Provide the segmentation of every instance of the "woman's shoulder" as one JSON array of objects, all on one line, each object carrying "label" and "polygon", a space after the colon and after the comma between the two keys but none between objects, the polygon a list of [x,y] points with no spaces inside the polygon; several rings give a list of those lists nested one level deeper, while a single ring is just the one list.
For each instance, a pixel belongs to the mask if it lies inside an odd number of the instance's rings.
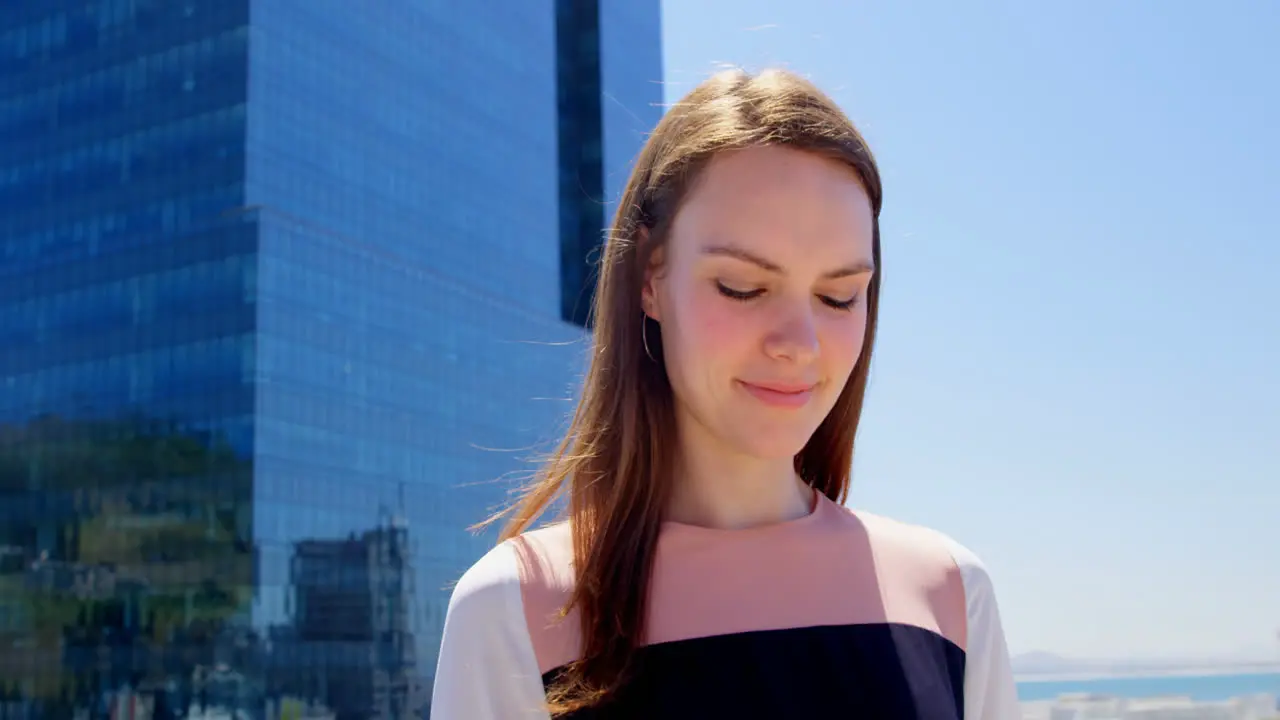
[{"label": "woman's shoulder", "polygon": [[860,510],[848,510],[849,514],[863,527],[872,544],[884,552],[890,552],[920,564],[952,570],[974,582],[989,581],[985,564],[979,555],[950,535],[932,527],[908,522]]},{"label": "woman's shoulder", "polygon": [[548,718],[544,711],[538,634],[529,632],[530,602],[530,584],[544,583],[546,559],[556,556],[549,551],[559,545],[555,531],[549,528],[524,534],[496,545],[469,567],[454,586],[445,619],[433,694],[433,717],[482,718],[515,717]]},{"label": "woman's shoulder", "polygon": [[508,542],[504,542],[490,549],[467,569],[454,585],[448,606],[446,631],[451,628],[468,628],[472,626],[492,626],[495,620],[506,618],[514,619],[519,617],[519,574],[514,555]]},{"label": "woman's shoulder", "polygon": [[449,603],[444,632],[446,645],[451,638],[467,638],[466,642],[489,647],[493,653],[502,652],[509,660],[511,651],[517,652],[519,666],[535,677],[554,666],[553,660],[570,651],[576,641],[576,624],[562,621],[560,615],[573,591],[572,539],[567,525],[562,523],[527,532],[498,544],[467,569],[455,586]]},{"label": "woman's shoulder", "polygon": [[450,603],[451,612],[458,606],[459,611],[491,617],[500,614],[508,614],[523,620],[522,596],[532,591],[566,589],[565,583],[571,579],[572,555],[571,538],[566,524],[561,523],[526,532],[497,544],[467,569],[455,585]]},{"label": "woman's shoulder", "polygon": [[[965,655],[964,696],[964,717],[1018,718],[1017,696],[994,585],[986,564],[977,554],[948,534],[934,528],[902,522],[867,513],[849,511],[864,527],[871,546],[880,548],[875,557],[887,556],[901,561],[925,578],[947,577],[946,591],[935,592],[943,587],[940,582],[927,589],[926,595],[944,600],[936,604],[964,613],[959,617],[951,617],[949,639],[953,639]],[[956,590],[963,592],[963,603],[956,596]]]},{"label": "woman's shoulder", "polygon": [[986,624],[993,617],[995,605],[993,581],[986,565],[979,555],[949,534],[929,526],[911,523],[859,510],[849,510],[850,515],[863,527],[874,554],[885,571],[905,576],[904,581],[926,590],[948,589],[947,594],[962,593],[965,621],[970,635],[975,631],[975,624]]}]

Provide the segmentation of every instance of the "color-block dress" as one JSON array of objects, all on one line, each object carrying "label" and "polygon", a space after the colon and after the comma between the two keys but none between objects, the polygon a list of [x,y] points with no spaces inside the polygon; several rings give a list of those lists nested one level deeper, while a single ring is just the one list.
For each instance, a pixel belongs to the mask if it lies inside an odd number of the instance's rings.
[{"label": "color-block dress", "polygon": [[[659,539],[652,582],[647,644],[637,654],[631,684],[612,704],[575,715],[581,718],[707,719],[820,718],[1017,720],[1021,716],[991,580],[977,557],[941,533],[846,508],[820,495],[812,513],[796,520],[747,530],[719,530],[666,522]],[[570,533],[564,523],[532,531],[495,547],[464,574],[454,591],[446,618],[432,702],[433,720],[546,720],[544,688],[578,651],[580,635],[576,615],[556,621],[572,586]]]}]

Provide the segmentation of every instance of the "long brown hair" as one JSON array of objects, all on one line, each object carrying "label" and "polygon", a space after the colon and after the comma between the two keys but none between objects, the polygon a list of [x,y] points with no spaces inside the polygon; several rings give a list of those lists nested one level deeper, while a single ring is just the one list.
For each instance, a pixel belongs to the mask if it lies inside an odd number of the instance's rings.
[{"label": "long brown hair", "polygon": [[563,492],[567,494],[576,583],[565,613],[578,610],[583,641],[580,659],[566,666],[548,691],[549,710],[559,715],[602,703],[624,683],[633,652],[644,643],[649,580],[663,513],[671,492],[674,433],[673,395],[662,361],[661,328],[641,312],[642,285],[654,251],[666,242],[673,220],[689,190],[711,158],[724,151],[764,145],[782,145],[840,161],[854,171],[864,186],[874,210],[873,257],[876,269],[866,294],[867,328],[860,357],[835,406],[794,461],[798,474],[818,491],[840,503],[847,497],[855,438],[871,363],[882,271],[878,221],[882,200],[879,172],[866,142],[843,112],[810,82],[786,71],[770,70],[753,76],[736,70],[715,74],[670,108],[642,149],[622,197],[602,255],[593,310],[594,325],[589,366],[579,402],[567,433],[533,484],[506,513],[512,515],[500,538],[505,541],[525,531]]}]

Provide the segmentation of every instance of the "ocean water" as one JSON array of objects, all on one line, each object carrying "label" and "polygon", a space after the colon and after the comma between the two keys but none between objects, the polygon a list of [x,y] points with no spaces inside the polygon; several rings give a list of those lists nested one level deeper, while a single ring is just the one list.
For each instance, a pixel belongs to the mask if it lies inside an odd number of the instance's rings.
[{"label": "ocean water", "polygon": [[1167,695],[1187,696],[1200,701],[1219,701],[1242,695],[1268,693],[1280,696],[1280,673],[1192,676],[1125,677],[1072,680],[1039,680],[1018,682],[1019,699],[1023,701],[1050,700],[1067,693],[1095,693],[1134,698]]}]

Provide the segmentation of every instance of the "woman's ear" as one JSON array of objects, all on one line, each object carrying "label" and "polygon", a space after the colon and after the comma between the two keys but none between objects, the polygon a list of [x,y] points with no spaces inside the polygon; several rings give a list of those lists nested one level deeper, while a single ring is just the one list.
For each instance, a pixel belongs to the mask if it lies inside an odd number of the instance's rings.
[{"label": "woman's ear", "polygon": [[[650,318],[661,323],[660,306],[658,300],[657,286],[659,279],[659,270],[662,264],[662,248],[656,248],[653,252],[647,253],[649,261],[644,269],[643,282],[641,290],[641,306],[644,313]],[[650,239],[648,227],[641,227],[637,236],[638,246],[641,250],[642,257],[647,254],[643,251]]]}]

